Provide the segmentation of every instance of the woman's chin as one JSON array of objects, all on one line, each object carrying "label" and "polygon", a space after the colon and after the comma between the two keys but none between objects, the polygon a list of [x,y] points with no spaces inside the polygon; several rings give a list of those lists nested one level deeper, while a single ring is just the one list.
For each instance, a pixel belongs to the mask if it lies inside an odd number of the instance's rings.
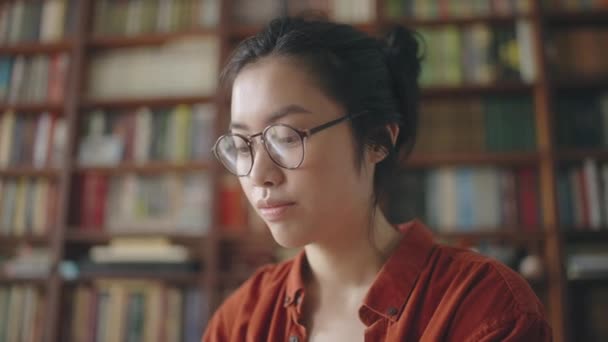
[{"label": "woman's chin", "polygon": [[276,243],[285,248],[299,248],[304,246],[309,243],[309,236],[305,235],[301,228],[290,225],[283,223],[275,223],[269,222],[267,224],[270,230],[272,236]]}]

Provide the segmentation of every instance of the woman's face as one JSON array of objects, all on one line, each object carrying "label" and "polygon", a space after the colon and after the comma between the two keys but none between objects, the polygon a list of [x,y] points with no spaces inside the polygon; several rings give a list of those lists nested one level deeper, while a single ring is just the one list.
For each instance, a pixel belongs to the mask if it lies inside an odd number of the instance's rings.
[{"label": "woman's face", "polygon": [[[354,140],[351,131],[351,124],[348,120],[315,134],[305,141],[305,155],[300,167],[293,170],[284,169],[273,163],[258,137],[254,139],[254,163],[249,175],[239,178],[245,194],[252,205],[267,224],[275,240],[284,247],[299,247],[311,243],[328,243],[348,237],[348,228],[362,225],[368,215],[372,190],[373,166],[366,155],[361,170],[355,164]],[[283,123],[302,130],[314,127],[347,114],[341,106],[324,94],[307,71],[292,59],[284,57],[267,57],[245,67],[236,78],[232,89],[231,126],[232,132],[247,135],[256,134],[272,123]]]}]

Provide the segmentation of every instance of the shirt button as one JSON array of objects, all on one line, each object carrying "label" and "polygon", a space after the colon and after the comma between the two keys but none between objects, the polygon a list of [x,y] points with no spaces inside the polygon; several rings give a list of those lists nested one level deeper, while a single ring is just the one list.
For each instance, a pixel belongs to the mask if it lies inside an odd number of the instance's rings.
[{"label": "shirt button", "polygon": [[397,308],[393,307],[389,307],[387,311],[387,314],[391,316],[393,316],[397,314],[398,312]]},{"label": "shirt button", "polygon": [[298,336],[292,335],[291,337],[290,335],[289,342],[299,342],[299,340]]}]

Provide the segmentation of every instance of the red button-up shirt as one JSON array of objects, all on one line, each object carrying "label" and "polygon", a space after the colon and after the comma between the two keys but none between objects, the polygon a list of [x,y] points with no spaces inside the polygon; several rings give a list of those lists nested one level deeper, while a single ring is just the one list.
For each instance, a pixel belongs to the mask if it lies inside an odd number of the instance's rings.
[{"label": "red button-up shirt", "polygon": [[[446,246],[435,243],[429,230],[418,220],[396,226],[404,235],[399,245],[380,270],[359,309],[359,318],[366,325],[364,341],[552,341],[551,330],[544,315],[542,305],[525,280],[515,272],[501,263],[468,250]],[[307,340],[307,330],[301,323],[302,299],[306,296],[302,272],[306,262],[306,256],[304,251],[292,260],[261,268],[223,303],[210,320],[202,341],[278,341],[301,342]]]}]

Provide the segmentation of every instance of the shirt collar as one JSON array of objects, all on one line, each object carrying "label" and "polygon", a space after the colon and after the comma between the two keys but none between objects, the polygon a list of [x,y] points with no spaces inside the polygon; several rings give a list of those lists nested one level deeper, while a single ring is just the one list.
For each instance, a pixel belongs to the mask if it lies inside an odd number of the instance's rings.
[{"label": "shirt collar", "polygon": [[[396,225],[397,229],[404,235],[399,244],[380,270],[363,301],[359,314],[362,321],[368,326],[382,316],[392,320],[397,320],[400,315],[420,273],[423,269],[434,247],[433,237],[429,229],[417,219],[409,222]],[[286,287],[286,296],[284,300],[284,307],[295,303],[299,307],[304,288],[303,272],[307,262],[305,253],[303,249],[295,258],[288,275]]]}]

